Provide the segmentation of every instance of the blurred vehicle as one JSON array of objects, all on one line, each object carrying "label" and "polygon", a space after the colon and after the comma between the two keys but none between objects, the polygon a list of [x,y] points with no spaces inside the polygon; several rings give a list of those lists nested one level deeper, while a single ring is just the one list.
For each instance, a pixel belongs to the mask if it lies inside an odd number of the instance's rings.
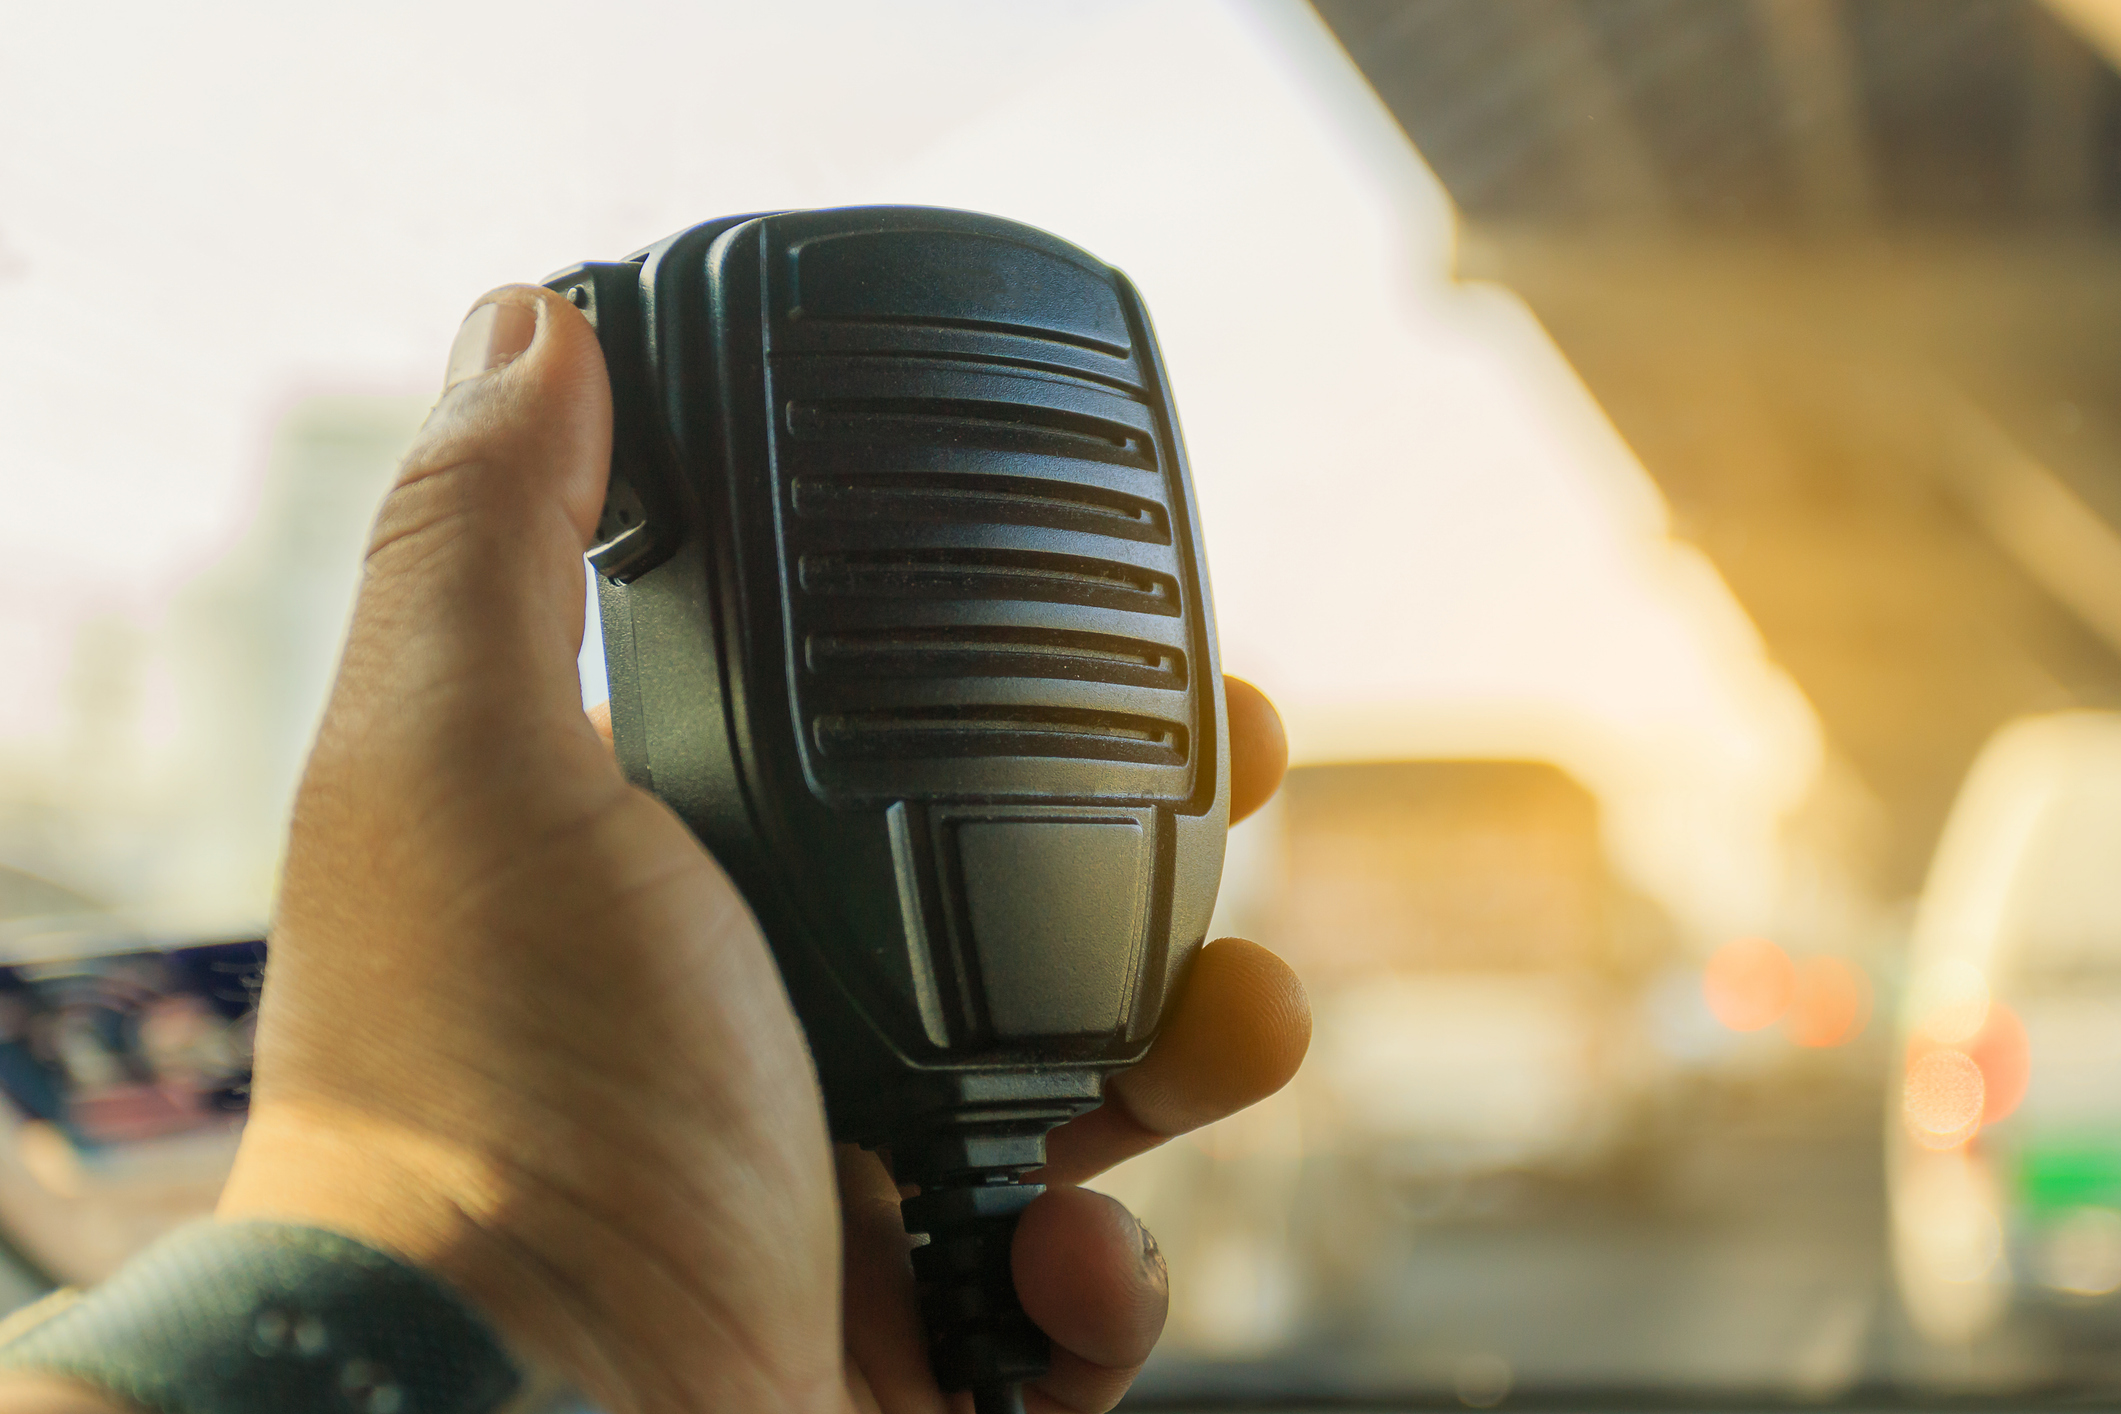
[{"label": "blurred vehicle", "polygon": [[1953,809],[1918,912],[1887,1130],[1893,1254],[1903,1301],[1916,1328],[1935,1342],[1964,1342],[2002,1327],[2015,1312],[2039,1308],[2056,1331],[2121,1332],[2121,1019],[2121,713],[2076,712],[2017,720],[1998,732],[1979,757]]},{"label": "blurred vehicle", "polygon": [[0,871],[0,1198],[0,1223],[22,1277],[32,1282],[79,1283],[98,1279],[163,1230],[210,1210],[226,1175],[248,1104],[252,1028],[265,944],[256,940],[172,942],[144,937],[64,891],[16,871]]},{"label": "blurred vehicle", "polygon": [[1288,846],[1287,892],[1279,936],[1314,993],[1320,1041],[1306,1074],[1307,1126],[1334,1137],[1326,1145],[1402,1180],[1452,1184],[1493,1172],[1584,1174],[1612,1158],[1624,1141],[1657,1065],[1639,1039],[1636,993],[1648,955],[1616,928],[1617,889],[1600,845],[1597,802],[1557,766],[1534,761],[1433,761],[1314,766],[1293,770],[1284,788]]},{"label": "blurred vehicle", "polygon": [[1584,1187],[1614,1174],[1649,1136],[1660,1093],[1676,1071],[1643,1034],[1640,993],[1667,949],[1650,907],[1621,889],[1605,857],[1596,798],[1560,767],[1530,760],[1436,760],[1296,766],[1262,820],[1234,837],[1217,929],[1271,938],[1304,978],[1316,1018],[1312,1051],[1289,1092],[1182,1145],[1135,1162],[1113,1184],[1194,1280],[1173,1289],[1172,1347],[1203,1356],[1286,1347],[1374,1303],[1435,1225],[1506,1213],[1541,1187]]}]

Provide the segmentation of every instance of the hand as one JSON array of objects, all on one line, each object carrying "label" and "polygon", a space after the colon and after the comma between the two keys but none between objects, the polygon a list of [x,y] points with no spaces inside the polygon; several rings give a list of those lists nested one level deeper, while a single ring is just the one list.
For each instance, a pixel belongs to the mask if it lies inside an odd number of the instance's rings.
[{"label": "hand", "polygon": [[[529,1365],[572,1382],[614,1414],[654,1410],[939,1411],[946,1406],[927,1371],[894,1189],[875,1156],[829,1145],[813,1070],[769,953],[732,885],[673,813],[625,781],[578,701],[584,551],[601,503],[609,454],[610,396],[595,337],[576,309],[540,288],[506,287],[474,309],[453,353],[451,381],[379,515],[343,663],[296,804],[261,1011],[252,1113],[220,1215],[309,1221],[351,1233],[438,1271],[483,1309]],[[1289,969],[1253,944],[1225,940],[1203,950],[1150,1058],[1111,1084],[1106,1105],[1053,1134],[1047,1193],[1022,1218],[1013,1259],[1025,1309],[1056,1339],[1053,1371],[1028,1397],[1033,1409],[1103,1410],[1116,1401],[1161,1328],[1165,1281],[1152,1246],[1119,1204],[1072,1186],[1128,1156],[1267,1095],[1291,1074],[1308,1039],[1308,1010]],[[1270,795],[1281,772],[1280,725],[1262,696],[1230,684],[1235,793],[1243,810]]]}]

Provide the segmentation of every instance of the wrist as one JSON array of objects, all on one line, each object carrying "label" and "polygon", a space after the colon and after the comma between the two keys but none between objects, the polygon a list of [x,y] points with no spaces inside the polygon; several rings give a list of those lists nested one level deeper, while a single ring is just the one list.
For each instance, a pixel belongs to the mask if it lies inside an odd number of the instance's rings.
[{"label": "wrist", "polygon": [[529,1217],[521,1200],[508,1194],[501,1167],[438,1140],[377,1124],[361,1116],[279,1106],[254,1111],[215,1215],[221,1221],[276,1221],[324,1228],[355,1239],[438,1277],[484,1318],[534,1387],[561,1383],[608,1397],[619,1393],[616,1370],[589,1318],[550,1258],[511,1233],[510,1226]]},{"label": "wrist", "polygon": [[[129,1259],[116,1273],[90,1291],[62,1290],[11,1318],[0,1352],[0,1371],[76,1381],[124,1408],[170,1414],[282,1414],[289,1410],[345,1410],[352,1414],[418,1414],[422,1410],[494,1414],[543,1398],[485,1320],[437,1276],[357,1239],[307,1223],[208,1221],[181,1225]],[[24,1396],[49,1400],[71,1392],[47,1385]]]},{"label": "wrist", "polygon": [[[535,1154],[490,1152],[478,1144],[384,1122],[349,1106],[307,1100],[254,1106],[216,1218],[297,1223],[339,1232],[420,1268],[444,1282],[487,1321],[534,1389],[575,1389],[611,1414],[647,1414],[701,1407],[700,1391],[720,1388],[747,1408],[803,1414],[849,1414],[848,1393],[839,1357],[797,1371],[737,1345],[718,1356],[689,1331],[691,1295],[673,1290],[670,1253],[653,1252],[571,1198]],[[711,1372],[704,1382],[685,1369],[703,1363]]]}]

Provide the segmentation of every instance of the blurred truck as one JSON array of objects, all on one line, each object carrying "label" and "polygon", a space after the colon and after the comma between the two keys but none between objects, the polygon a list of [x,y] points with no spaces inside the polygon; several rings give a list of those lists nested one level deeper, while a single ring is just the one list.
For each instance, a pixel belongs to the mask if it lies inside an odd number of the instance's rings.
[{"label": "blurred truck", "polygon": [[1312,766],[1292,771],[1283,789],[1287,845],[1286,894],[1275,940],[1306,979],[1318,1017],[1317,1040],[1304,1077],[1307,1133],[1399,1181],[1450,1185],[1490,1173],[1581,1175],[1598,1170],[1624,1142],[1656,1063],[1643,1043],[1636,991],[1657,944],[1634,929],[1643,906],[1624,901],[1606,863],[1595,797],[1560,768],[1538,761],[1466,760]]},{"label": "blurred truck", "polygon": [[1672,1063],[1646,1041],[1640,994],[1671,947],[1660,913],[1619,886],[1606,860],[1596,797],[1556,765],[1530,760],[1404,760],[1294,767],[1266,811],[1234,832],[1214,929],[1268,942],[1303,976],[1316,1018],[1311,1053],[1290,1088],[1266,1104],[1127,1165],[1099,1184],[1132,1205],[1170,1253],[1175,1272],[1166,1359],[1252,1357],[1330,1332],[1375,1306],[1433,1223],[1472,1219],[1615,1174],[1632,1155]]},{"label": "blurred truck", "polygon": [[2035,1314],[2051,1332],[2081,1330],[2109,1343],[2121,1330],[2121,892],[2121,713],[2074,712],[2019,720],[2003,728],[1981,752],[1951,811],[1917,914],[1885,1123],[1892,1244],[1901,1298],[1916,1329],[1938,1343],[1961,1344],[2002,1328],[2014,1314]]}]

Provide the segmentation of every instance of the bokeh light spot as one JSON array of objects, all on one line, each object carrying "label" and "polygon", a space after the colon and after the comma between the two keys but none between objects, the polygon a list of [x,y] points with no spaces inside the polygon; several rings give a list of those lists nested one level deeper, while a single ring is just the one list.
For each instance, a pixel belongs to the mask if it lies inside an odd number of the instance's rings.
[{"label": "bokeh light spot", "polygon": [[1925,1276],[1920,1308],[1912,1313],[1919,1328],[1938,1339],[1963,1339],[1992,1315],[1996,1289],[1986,1280],[1996,1273],[2003,1254],[2002,1228],[1990,1175],[1984,1167],[1961,1151],[1916,1155],[1898,1184],[1894,1221],[1902,1239],[1901,1260],[1913,1259]]},{"label": "bokeh light spot", "polygon": [[1919,1032],[1941,1045],[1956,1045],[1974,1036],[1986,1022],[1990,999],[1988,984],[1981,970],[1962,960],[1946,960],[1924,969],[1915,980],[1912,999]]},{"label": "bokeh light spot", "polygon": [[1827,956],[1810,958],[1795,968],[1787,1024],[1791,1039],[1800,1046],[1820,1048],[1839,1046],[1859,1035],[1868,1021],[1872,992],[1865,972],[1843,959]]},{"label": "bokeh light spot", "polygon": [[1952,1047],[1919,1048],[1909,1058],[1903,1088],[1903,1112],[1912,1137],[1925,1147],[1941,1150],[1962,1145],[1980,1130],[1987,1086],[1981,1069],[1967,1053]]},{"label": "bokeh light spot", "polygon": [[1501,1404],[1513,1386],[1513,1370],[1508,1361],[1496,1354],[1482,1353],[1467,1356],[1460,1361],[1454,1374],[1455,1389],[1461,1403],[1473,1409],[1489,1409]]},{"label": "bokeh light spot", "polygon": [[2121,1214],[2109,1208],[2093,1206],[2072,1210],[2046,1234],[2039,1254],[2044,1284],[2058,1290],[2084,1296],[2103,1296],[2121,1289]]},{"label": "bokeh light spot", "polygon": [[1708,960],[1703,973],[1703,993],[1712,1015],[1732,1030],[1746,1032],[1762,1030],[1781,1018],[1790,1006],[1796,971],[1786,951],[1765,938],[1741,938],[1724,945]]},{"label": "bokeh light spot", "polygon": [[1966,1050],[1980,1070],[1984,1079],[1985,1097],[1981,1118],[1982,1124],[1992,1124],[2009,1116],[2023,1099],[2030,1081],[2030,1048],[2025,1026],[2014,1011],[1998,1001],[1987,1008],[1987,1019]]}]

